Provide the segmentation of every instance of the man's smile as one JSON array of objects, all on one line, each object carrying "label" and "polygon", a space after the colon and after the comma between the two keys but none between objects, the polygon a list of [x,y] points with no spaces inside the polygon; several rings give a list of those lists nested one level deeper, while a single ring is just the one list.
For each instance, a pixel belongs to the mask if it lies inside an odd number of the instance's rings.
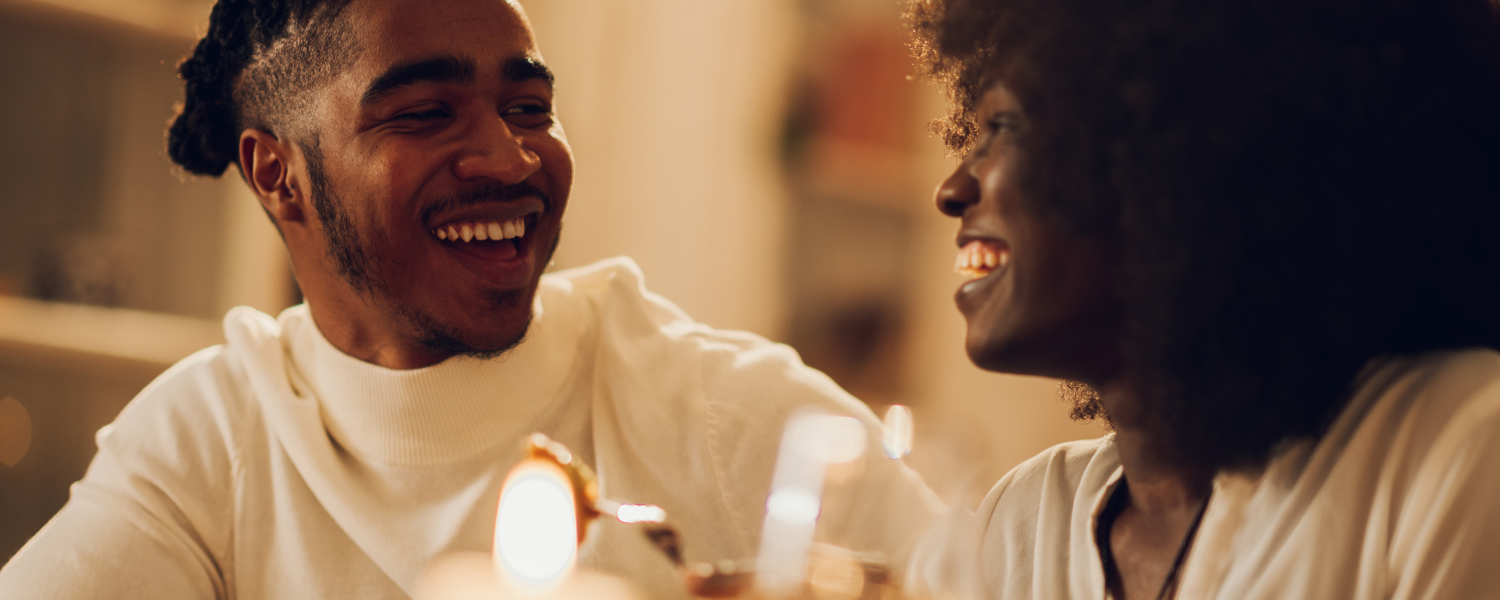
[{"label": "man's smile", "polygon": [[473,205],[435,219],[427,230],[430,236],[452,253],[463,267],[488,282],[503,288],[511,289],[527,285],[532,277],[534,239],[546,214],[543,201],[536,198],[526,198],[516,202],[498,202]]},{"label": "man's smile", "polygon": [[432,230],[433,235],[442,240],[461,240],[466,243],[476,240],[480,241],[491,240],[499,241],[520,237],[524,235],[526,227],[524,218],[516,218],[501,222],[497,221],[451,224]]},{"label": "man's smile", "polygon": [[449,223],[430,232],[440,240],[448,242],[448,246],[491,260],[512,260],[520,253],[522,245],[529,240],[525,236],[528,228],[527,220],[536,220],[534,216],[500,220]]}]

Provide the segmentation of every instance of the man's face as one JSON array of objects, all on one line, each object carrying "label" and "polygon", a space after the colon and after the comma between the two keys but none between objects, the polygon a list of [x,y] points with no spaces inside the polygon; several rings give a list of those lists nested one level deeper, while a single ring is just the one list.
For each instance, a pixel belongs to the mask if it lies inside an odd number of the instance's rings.
[{"label": "man's face", "polygon": [[[361,49],[355,63],[324,89],[311,110],[317,138],[304,145],[329,268],[299,269],[299,278],[316,277],[335,281],[302,282],[304,289],[318,288],[342,309],[319,315],[316,304],[323,300],[308,294],[321,326],[380,330],[419,344],[439,355],[495,353],[515,345],[525,334],[537,285],[556,245],[572,178],[572,157],[561,127],[553,115],[553,86],[523,15],[502,0],[359,0],[348,6],[346,17]],[[361,321],[353,324],[322,322],[328,319]],[[354,334],[381,338],[382,331]]]},{"label": "man's face", "polygon": [[1118,302],[1111,284],[1114,261],[1106,243],[1070,236],[1034,210],[1033,202],[1044,202],[1045,198],[1030,198],[1022,184],[1022,169],[1032,168],[1021,143],[1030,126],[1019,102],[1003,84],[992,84],[986,89],[977,106],[981,138],[955,171],[937,190],[937,204],[944,214],[962,219],[958,236],[960,270],[970,278],[956,293],[955,300],[967,321],[966,349],[973,362],[989,370],[1083,380],[1093,383],[1112,374],[1118,340]]}]

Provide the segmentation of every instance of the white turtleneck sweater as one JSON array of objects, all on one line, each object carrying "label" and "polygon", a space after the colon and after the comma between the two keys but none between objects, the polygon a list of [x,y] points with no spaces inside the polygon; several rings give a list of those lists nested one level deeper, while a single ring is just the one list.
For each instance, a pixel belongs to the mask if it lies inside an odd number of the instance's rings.
[{"label": "white turtleneck sweater", "polygon": [[[745,333],[718,331],[694,322],[669,302],[644,290],[638,268],[627,259],[616,259],[543,278],[527,339],[510,353],[492,361],[457,357],[420,370],[391,370],[348,357],[322,337],[305,306],[288,309],[277,320],[247,308],[234,309],[224,319],[228,343],[187,358],[152,383],[98,436],[99,452],[65,508],[0,571],[0,598],[402,598],[411,595],[418,574],[435,555],[452,550],[489,550],[498,492],[526,434],[538,430],[567,445],[598,471],[603,497],[662,505],[681,528],[690,560],[719,560],[754,556],[782,423],[793,409],[812,404],[878,425],[869,411],[821,374],[803,365],[791,349]],[[901,557],[937,507],[914,473],[879,453],[879,436],[872,434],[862,477],[850,492],[826,507],[819,528],[833,542]],[[685,597],[669,564],[631,526],[600,520],[581,549],[580,563],[634,580],[653,598]]]}]

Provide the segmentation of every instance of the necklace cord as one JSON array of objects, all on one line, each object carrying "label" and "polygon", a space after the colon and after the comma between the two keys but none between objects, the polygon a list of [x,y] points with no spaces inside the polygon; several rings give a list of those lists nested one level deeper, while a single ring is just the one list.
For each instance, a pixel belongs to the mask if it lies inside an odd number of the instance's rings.
[{"label": "necklace cord", "polygon": [[[1126,506],[1128,499],[1128,483],[1122,479],[1116,487],[1101,514],[1096,527],[1095,536],[1106,577],[1106,597],[1108,596],[1109,582],[1112,579],[1118,582],[1118,569],[1115,563],[1111,546],[1111,529],[1116,519]],[[1197,509],[1190,525],[1178,547],[1168,572],[1157,595],[1155,600],[1166,600],[1175,588],[1179,572],[1200,526],[1210,497],[1205,497]]]},{"label": "necklace cord", "polygon": [[1187,553],[1191,546],[1206,510],[1209,498],[1205,497],[1198,508],[1194,517],[1176,552],[1170,568],[1157,595],[1157,600],[1165,600],[1175,588],[1180,568],[1185,559]]}]

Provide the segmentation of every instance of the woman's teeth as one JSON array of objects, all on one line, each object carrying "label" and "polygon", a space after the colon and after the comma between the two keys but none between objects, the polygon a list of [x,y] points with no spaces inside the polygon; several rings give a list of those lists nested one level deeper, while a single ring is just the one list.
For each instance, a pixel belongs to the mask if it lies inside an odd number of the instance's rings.
[{"label": "woman's teeth", "polygon": [[431,230],[432,234],[441,240],[445,240],[469,242],[473,240],[502,240],[521,237],[525,235],[525,222],[522,217],[501,222],[468,222],[456,224],[451,224]]},{"label": "woman's teeth", "polygon": [[956,259],[955,268],[956,272],[970,279],[977,279],[985,276],[997,269],[1005,266],[1009,259],[1008,249],[986,242],[977,240],[970,242],[961,248]]}]

